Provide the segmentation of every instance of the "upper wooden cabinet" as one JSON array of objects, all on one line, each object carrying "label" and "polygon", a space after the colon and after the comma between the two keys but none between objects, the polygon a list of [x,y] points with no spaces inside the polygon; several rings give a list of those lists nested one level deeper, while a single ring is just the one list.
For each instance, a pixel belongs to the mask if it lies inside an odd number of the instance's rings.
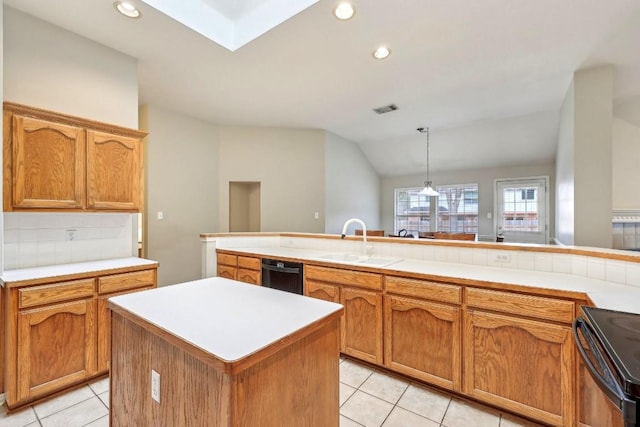
[{"label": "upper wooden cabinet", "polygon": [[138,210],[141,205],[140,201],[142,193],[141,182],[142,158],[142,151],[139,139],[116,135],[103,132],[87,131],[87,182],[88,208],[93,209],[126,210]]},{"label": "upper wooden cabinet", "polygon": [[4,211],[13,211],[30,209],[51,210],[78,210],[140,211],[142,206],[142,151],[141,140],[146,134],[139,131],[6,102],[4,106],[3,161]]},{"label": "upper wooden cabinet", "polygon": [[12,183],[12,206],[18,208],[82,208],[85,200],[85,134],[82,128],[22,116],[14,115],[12,119],[12,144],[10,156],[13,164]]}]

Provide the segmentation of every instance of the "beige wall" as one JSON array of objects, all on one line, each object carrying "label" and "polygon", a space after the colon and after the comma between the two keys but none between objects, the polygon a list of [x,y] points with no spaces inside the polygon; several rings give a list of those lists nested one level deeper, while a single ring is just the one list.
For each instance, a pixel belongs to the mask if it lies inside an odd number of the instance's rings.
[{"label": "beige wall", "polygon": [[318,130],[307,130],[276,128],[221,127],[219,134],[219,231],[224,232],[229,230],[229,182],[261,182],[261,231],[324,232],[324,221],[314,218],[314,212],[324,213],[325,207],[325,132]]},{"label": "beige wall", "polygon": [[[203,232],[216,232],[218,221],[217,203],[218,199],[218,126],[151,106],[143,106],[140,110],[141,128],[149,132],[146,142],[146,185],[145,218],[146,224],[145,245],[147,257],[160,262],[158,281],[159,285],[173,284],[201,278],[201,260],[199,234]],[[164,220],[157,219],[157,212],[163,212]]]},{"label": "beige wall", "polygon": [[621,119],[613,118],[613,125],[612,180],[612,208],[618,210],[640,210],[640,127]]},{"label": "beige wall", "polygon": [[[495,180],[502,179],[545,176],[549,177],[549,198],[550,204],[547,208],[549,213],[554,211],[554,201],[555,197],[554,188],[555,180],[553,163],[537,165],[527,165],[512,167],[430,173],[430,177],[433,182],[433,186],[478,183],[479,228],[478,237],[482,239],[495,239],[494,220],[494,194]],[[399,188],[423,187],[424,175],[417,175],[390,177],[382,177],[381,182],[381,207],[382,225],[385,231],[393,232],[394,212],[394,189]],[[550,229],[554,229],[553,216],[549,215]],[[490,211],[492,218],[486,218]]]},{"label": "beige wall", "polygon": [[[344,223],[347,219],[354,217],[362,219],[369,229],[380,229],[380,178],[364,155],[358,145],[334,134],[326,132],[326,188],[325,233],[340,234]],[[347,231],[351,234],[356,227],[355,224]],[[385,233],[392,232],[385,229]]]},{"label": "beige wall", "polygon": [[136,59],[8,7],[4,7],[4,100],[15,102],[132,128],[138,128],[138,87]]},{"label": "beige wall", "polygon": [[[613,117],[613,66],[603,66],[574,72],[573,85],[566,98],[561,119],[561,129],[558,152],[558,176],[564,179],[558,183],[564,185],[573,179],[573,199],[567,197],[562,201],[558,201],[558,223],[565,227],[566,232],[558,232],[558,239],[564,244],[610,248],[612,244],[612,227],[611,222],[612,200],[612,139]],[[573,217],[573,235],[568,223]],[[564,197],[566,192],[559,190],[558,194]],[[573,139],[569,138],[570,132],[566,128],[571,128]]]}]

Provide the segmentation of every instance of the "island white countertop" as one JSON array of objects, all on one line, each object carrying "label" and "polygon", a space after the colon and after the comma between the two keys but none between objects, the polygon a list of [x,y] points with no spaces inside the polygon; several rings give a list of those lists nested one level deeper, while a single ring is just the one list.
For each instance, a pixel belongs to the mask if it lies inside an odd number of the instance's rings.
[{"label": "island white countertop", "polygon": [[295,294],[243,283],[219,277],[215,277],[109,298],[110,305],[116,310],[121,309],[226,362],[238,361],[277,342],[301,329],[342,310],[342,305]]},{"label": "island white countertop", "polygon": [[[586,294],[598,307],[640,314],[640,287],[622,284],[586,277],[563,273],[546,272],[455,263],[422,260],[407,258],[386,266],[373,267],[385,274],[394,274],[411,273],[448,278],[454,278],[560,291],[577,292]],[[329,253],[324,251],[272,246],[270,247],[250,247],[223,249],[229,251],[246,253],[258,256],[275,258],[284,257],[310,262],[335,263],[337,268],[356,268],[364,266],[354,263],[331,261],[320,257]]]},{"label": "island white countertop", "polygon": [[52,278],[77,274],[81,274],[136,267],[157,265],[157,262],[141,258],[133,257],[121,258],[66,264],[36,267],[4,271],[0,278],[1,284],[48,278]]}]

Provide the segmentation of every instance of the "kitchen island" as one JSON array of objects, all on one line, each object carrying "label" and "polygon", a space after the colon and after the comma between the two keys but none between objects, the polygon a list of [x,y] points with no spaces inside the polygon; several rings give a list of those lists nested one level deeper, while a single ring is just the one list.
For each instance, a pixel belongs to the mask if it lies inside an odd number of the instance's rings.
[{"label": "kitchen island", "polygon": [[339,322],[343,309],[341,305],[266,288],[258,287],[222,278],[210,278],[109,299],[112,312],[111,397],[111,426],[145,425],[198,426],[299,426],[310,425],[339,426]]}]

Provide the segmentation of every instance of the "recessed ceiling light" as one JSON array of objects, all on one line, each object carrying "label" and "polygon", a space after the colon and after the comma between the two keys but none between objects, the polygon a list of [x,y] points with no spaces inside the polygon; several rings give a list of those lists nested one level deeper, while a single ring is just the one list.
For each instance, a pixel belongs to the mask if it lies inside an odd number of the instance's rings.
[{"label": "recessed ceiling light", "polygon": [[340,2],[334,10],[335,17],[341,20],[348,20],[352,18],[355,12],[353,5],[348,2]]},{"label": "recessed ceiling light", "polygon": [[386,47],[382,46],[378,48],[372,53],[372,54],[374,58],[379,59],[383,59],[387,58],[390,54],[391,50]]},{"label": "recessed ceiling light", "polygon": [[126,1],[115,1],[113,4],[116,10],[123,15],[132,18],[141,18],[142,14],[139,9],[136,8],[135,5],[130,2]]}]

